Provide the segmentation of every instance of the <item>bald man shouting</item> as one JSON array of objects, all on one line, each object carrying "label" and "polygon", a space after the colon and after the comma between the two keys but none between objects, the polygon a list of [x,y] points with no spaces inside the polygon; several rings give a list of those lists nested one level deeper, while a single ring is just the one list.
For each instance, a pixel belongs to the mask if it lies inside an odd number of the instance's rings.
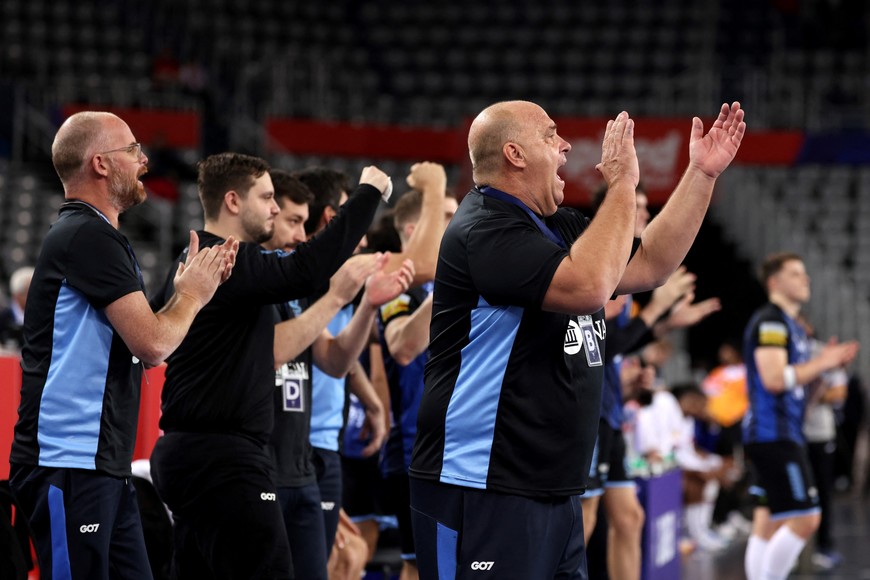
[{"label": "bald man shouting", "polygon": [[584,490],[599,418],[605,339],[603,306],[613,295],[649,290],[664,282],[685,258],[706,212],[717,176],[730,164],[746,131],[740,104],[724,105],[710,132],[704,136],[701,119],[692,119],[689,167],[659,216],[635,239],[635,194],[639,173],[633,138],[634,123],[624,111],[607,124],[598,168],[610,190],[592,222],[574,209],[558,208],[564,198],[564,182],[558,173],[572,147],[557,132],[556,124],[540,106],[527,101],[495,103],[479,114],[470,127],[468,142],[475,186],[463,200],[442,241],[435,281],[430,353],[411,469],[411,506],[420,577],[426,579],[493,577],[522,579],[587,578],[579,496]]}]

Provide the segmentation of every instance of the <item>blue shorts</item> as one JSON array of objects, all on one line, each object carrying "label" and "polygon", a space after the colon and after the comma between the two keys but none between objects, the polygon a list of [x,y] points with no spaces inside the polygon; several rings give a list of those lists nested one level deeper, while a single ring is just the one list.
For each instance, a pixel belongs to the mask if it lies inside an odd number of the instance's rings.
[{"label": "blue shorts", "polygon": [[130,478],[120,478],[88,470],[12,465],[10,485],[17,500],[30,521],[39,558],[40,577],[44,579],[59,578],[84,578],[107,579],[111,577],[138,579],[152,579],[151,569],[147,554],[134,486]]},{"label": "blue shorts", "polygon": [[483,490],[448,485],[410,477],[411,510],[418,567],[421,580],[461,580],[487,577],[502,580],[587,580],[587,573],[580,496],[541,499],[487,492]]}]

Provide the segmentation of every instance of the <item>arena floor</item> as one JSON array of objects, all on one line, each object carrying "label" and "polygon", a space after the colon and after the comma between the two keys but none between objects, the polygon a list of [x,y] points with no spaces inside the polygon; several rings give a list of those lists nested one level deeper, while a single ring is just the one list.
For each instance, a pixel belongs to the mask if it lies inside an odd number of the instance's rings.
[{"label": "arena floor", "polygon": [[[835,510],[836,518],[833,532],[837,549],[843,555],[843,563],[835,569],[827,571],[815,569],[810,559],[811,550],[804,550],[797,568],[788,580],[870,580],[870,499],[859,500],[849,497],[840,497],[835,500]],[[697,552],[689,556],[684,562],[682,580],[746,580],[743,568],[743,556],[746,540],[733,544],[721,553]]]}]

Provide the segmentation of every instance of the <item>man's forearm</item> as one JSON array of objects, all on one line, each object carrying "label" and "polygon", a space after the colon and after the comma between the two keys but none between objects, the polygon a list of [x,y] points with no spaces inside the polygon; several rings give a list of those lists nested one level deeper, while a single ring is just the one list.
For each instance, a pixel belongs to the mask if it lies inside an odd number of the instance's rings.
[{"label": "man's forearm", "polygon": [[358,185],[346,203],[341,206],[336,217],[320,232],[312,238],[309,243],[301,245],[294,253],[300,271],[310,278],[315,287],[327,285],[329,279],[344,263],[351,255],[370,226],[380,202],[381,194],[376,188],[370,185]]},{"label": "man's forearm", "polygon": [[415,228],[403,250],[401,256],[397,256],[396,263],[389,266],[396,269],[402,265],[399,257],[410,259],[415,263],[415,274],[412,286],[418,286],[434,278],[441,238],[445,229],[444,206],[444,193],[424,190],[423,195],[421,212]]},{"label": "man's forearm", "polygon": [[342,300],[332,293],[328,292],[308,308],[298,317],[276,324],[274,340],[274,355],[276,368],[289,361],[294,359],[307,348],[312,345],[333,318],[344,305]]},{"label": "man's forearm", "polygon": [[349,372],[360,355],[364,347],[368,344],[375,313],[375,309],[368,304],[367,300],[363,298],[350,322],[339,334],[329,341],[326,353],[328,364],[321,369],[333,376],[342,376]]},{"label": "man's forearm", "polygon": [[[365,376],[365,370],[357,359],[351,367],[350,376],[348,383],[350,392],[356,395],[362,405],[368,409],[382,409],[383,406],[373,385]],[[359,376],[360,380],[356,380]]]}]

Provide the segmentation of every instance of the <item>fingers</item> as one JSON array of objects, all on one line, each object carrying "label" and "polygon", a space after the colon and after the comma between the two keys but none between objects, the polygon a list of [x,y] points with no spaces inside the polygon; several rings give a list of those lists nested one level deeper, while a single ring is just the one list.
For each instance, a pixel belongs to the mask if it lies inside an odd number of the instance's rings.
[{"label": "fingers", "polygon": [[378,189],[382,194],[386,194],[387,189],[392,187],[391,181],[388,175],[375,166],[367,166],[362,171],[360,179],[360,184],[368,184]]},{"label": "fingers", "polygon": [[382,271],[386,266],[391,256],[391,252],[387,251],[387,252],[377,254],[377,259],[374,264],[374,271]]},{"label": "fingers", "polygon": [[193,260],[189,265],[199,267],[203,269],[211,275],[215,277],[219,276],[226,267],[226,252],[219,246],[207,248],[197,253]]},{"label": "fingers", "polygon": [[633,139],[633,133],[634,123],[626,111],[621,111],[614,121],[613,128],[615,143],[617,147],[621,147],[626,139]]},{"label": "fingers", "polygon": [[718,298],[710,298],[693,305],[697,310],[701,318],[705,317],[720,310],[721,310],[721,304]]},{"label": "fingers", "polygon": [[702,307],[704,311],[710,313],[715,312],[721,309],[721,303],[719,298],[715,297],[704,300],[698,303],[698,306]]},{"label": "fingers", "polygon": [[[711,129],[721,129],[727,132],[728,135],[738,146],[745,133],[746,126],[744,120],[745,113],[738,101],[734,101],[730,106],[726,103],[722,104],[719,114]],[[693,124],[692,139],[696,138],[695,124],[695,119],[693,119]],[[697,138],[701,137],[703,133],[703,128],[701,128],[701,132],[697,134]]]},{"label": "fingers", "polygon": [[230,276],[236,261],[239,245],[239,241],[232,236],[230,236],[221,247],[225,250],[224,258],[225,256],[224,267],[221,278],[221,283],[224,283]]},{"label": "fingers", "polygon": [[704,134],[704,130],[703,123],[699,117],[693,117],[692,122],[692,126],[690,134],[690,142],[693,142],[703,138]]},{"label": "fingers", "polygon": [[406,182],[409,187],[415,188],[416,179],[415,178],[415,173],[417,169],[420,165],[420,163],[416,163],[411,166],[409,173],[406,177]]},{"label": "fingers", "polygon": [[187,257],[185,261],[186,264],[190,264],[192,260],[198,253],[199,249],[199,245],[198,236],[194,230],[190,230],[189,235],[189,239],[188,252]]},{"label": "fingers", "polygon": [[446,171],[442,165],[434,162],[425,161],[416,163],[412,166],[406,181],[409,187],[423,191],[430,190],[436,190],[440,193],[441,189],[446,188]]},{"label": "fingers", "polygon": [[602,146],[602,152],[601,163],[595,166],[610,187],[617,179],[628,178],[636,184],[639,177],[636,153],[634,143],[634,122],[626,111],[621,111],[615,119],[608,121]]},{"label": "fingers", "polygon": [[402,268],[400,269],[402,284],[403,282],[403,290],[407,290],[413,281],[415,273],[416,273],[413,261],[409,259],[405,259]]},{"label": "fingers", "polygon": [[384,254],[378,252],[369,254],[360,254],[352,257],[347,260],[340,270],[345,272],[356,280],[362,282],[368,277],[383,267],[378,265],[384,262]]}]

